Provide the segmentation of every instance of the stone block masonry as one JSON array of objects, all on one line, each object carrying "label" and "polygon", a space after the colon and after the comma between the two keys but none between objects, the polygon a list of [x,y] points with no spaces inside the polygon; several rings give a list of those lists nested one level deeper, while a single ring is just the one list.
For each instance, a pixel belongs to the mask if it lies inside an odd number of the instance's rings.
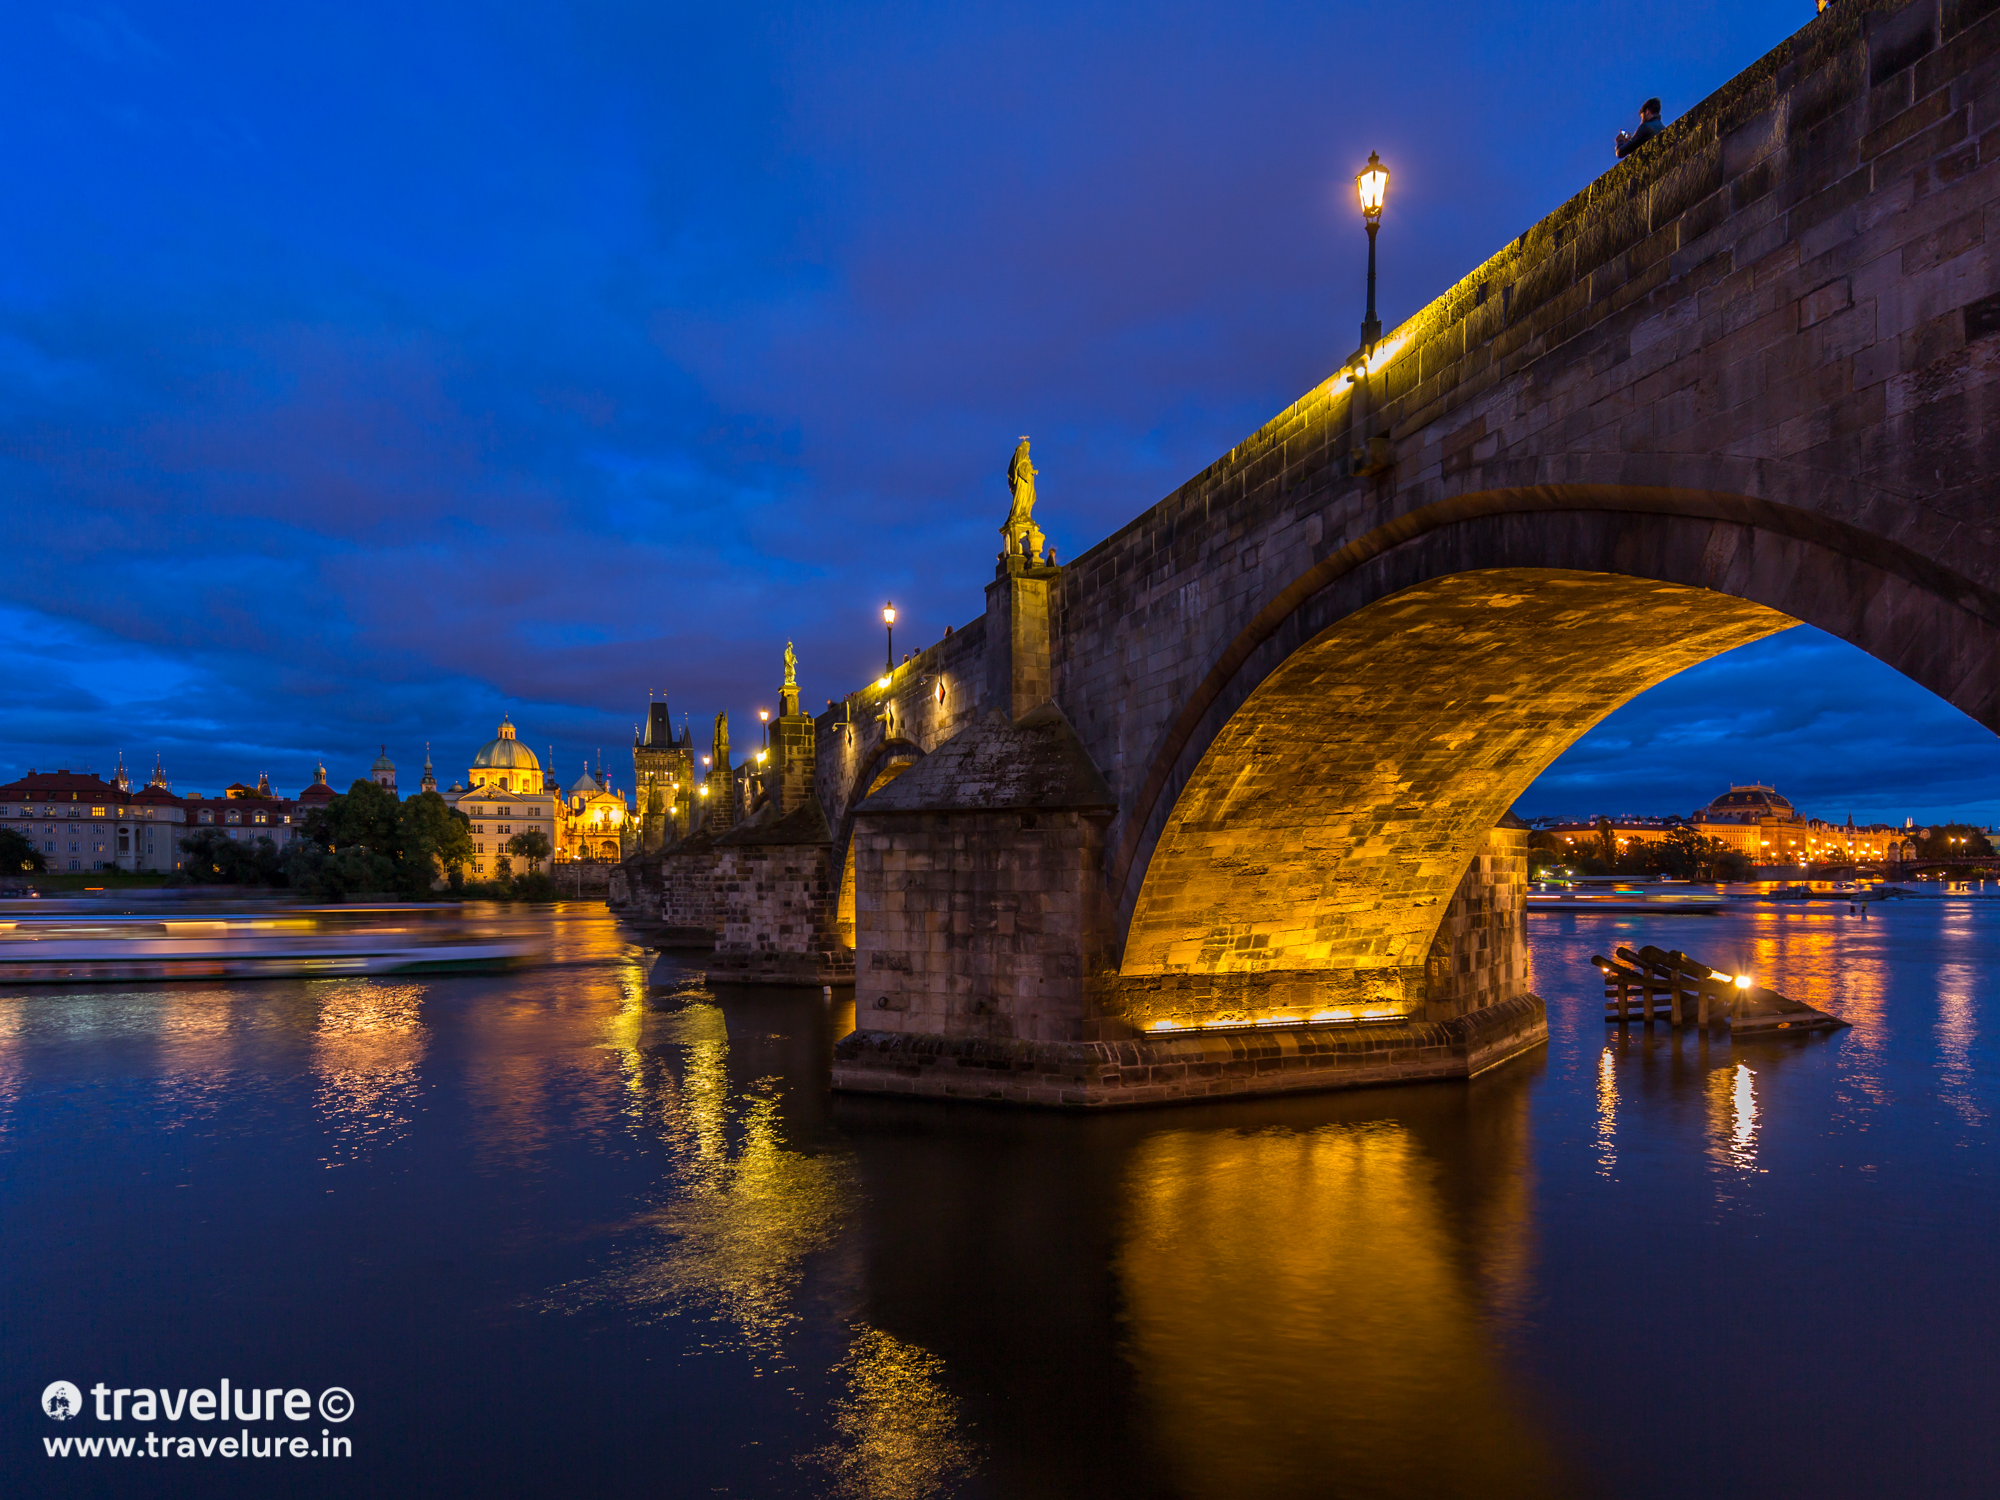
[{"label": "stone block masonry", "polygon": [[854,981],[853,951],[841,939],[835,919],[837,893],[829,862],[830,843],[817,802],[809,797],[794,813],[777,818],[775,802],[747,823],[714,840],[710,891],[716,908],[717,936],[706,968],[711,980],[745,983],[823,986]]},{"label": "stone block masonry", "polygon": [[[1804,620],[1856,645],[2000,731],[2000,7],[1977,0],[1834,0],[1824,13],[1399,327],[1135,520],[1059,569],[1003,559],[982,616],[820,719],[814,775],[838,870],[851,858],[859,1031],[839,1045],[838,1087],[1084,1106],[1468,1073],[1536,1043],[1544,1016],[1526,985],[1520,860],[1505,812],[1552,760],[1621,701],[1710,656]],[[1403,1019],[1351,1026],[1311,1016],[1361,1004]]]}]

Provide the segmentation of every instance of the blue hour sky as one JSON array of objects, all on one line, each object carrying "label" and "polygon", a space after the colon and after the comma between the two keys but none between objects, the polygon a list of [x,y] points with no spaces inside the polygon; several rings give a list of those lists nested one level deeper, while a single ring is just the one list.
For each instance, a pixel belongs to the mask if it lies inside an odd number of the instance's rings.
[{"label": "blue hour sky", "polygon": [[[13,541],[0,588],[0,772],[162,760],[181,791],[265,772],[295,791],[321,756],[343,786],[386,744],[411,781],[426,740],[448,780],[506,713],[570,777],[600,746],[628,783],[630,730],[655,689],[700,725],[727,708],[743,740],[793,638],[809,706],[865,681],[880,659],[880,601],[897,601],[900,645],[922,645],[979,611],[1015,435],[1034,434],[1044,525],[1067,558],[1144,509],[1333,368],[1355,339],[1364,251],[1350,179],[1371,148],[1395,171],[1382,240],[1382,314],[1392,325],[1601,171],[1641,97],[1660,93],[1671,119],[1811,17],[1804,3],[1175,5],[1121,5],[13,5],[0,14],[0,111],[7,211],[0,215],[0,488]],[[1802,629],[1684,674],[1588,734],[1529,794],[1524,811],[1678,811],[1758,775],[1819,814],[2000,819],[2000,741],[1919,689],[1831,639]]]}]

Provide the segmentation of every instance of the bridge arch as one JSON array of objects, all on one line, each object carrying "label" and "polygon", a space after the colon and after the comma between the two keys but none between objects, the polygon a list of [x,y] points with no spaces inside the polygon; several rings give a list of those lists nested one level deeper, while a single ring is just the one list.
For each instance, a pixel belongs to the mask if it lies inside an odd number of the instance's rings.
[{"label": "bridge arch", "polygon": [[855,946],[856,918],[856,866],[853,842],[856,808],[868,796],[899,777],[925,755],[925,750],[914,742],[900,737],[889,737],[872,747],[858,766],[844,800],[831,852],[833,867],[841,871],[836,900],[836,928],[841,939],[850,950]]},{"label": "bridge arch", "polygon": [[1419,969],[1445,906],[1489,829],[1553,758],[1616,707],[1687,666],[1801,622],[1812,623],[1887,662],[1989,726],[2000,724],[2000,598],[1911,551],[1793,506],[1724,493],[1642,487],[1544,485],[1458,496],[1406,514],[1328,555],[1271,596],[1216,656],[1151,755],[1106,869],[1123,927],[1122,976],[1356,970],[1388,999]]}]

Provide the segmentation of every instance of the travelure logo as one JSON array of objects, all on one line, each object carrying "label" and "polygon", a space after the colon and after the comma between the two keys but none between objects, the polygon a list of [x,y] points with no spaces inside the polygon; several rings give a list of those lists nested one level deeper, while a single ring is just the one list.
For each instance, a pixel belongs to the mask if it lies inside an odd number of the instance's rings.
[{"label": "travelure logo", "polygon": [[62,1380],[58,1380],[49,1384],[42,1393],[41,1400],[42,1410],[53,1419],[62,1421],[77,1417],[82,1411],[82,1393],[75,1384]]}]

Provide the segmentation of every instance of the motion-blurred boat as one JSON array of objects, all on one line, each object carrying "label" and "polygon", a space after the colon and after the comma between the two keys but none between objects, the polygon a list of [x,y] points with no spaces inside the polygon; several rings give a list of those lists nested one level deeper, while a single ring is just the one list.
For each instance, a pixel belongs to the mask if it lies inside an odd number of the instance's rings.
[{"label": "motion-blurred boat", "polygon": [[1525,897],[1528,912],[1572,914],[1700,914],[1720,912],[1725,899],[1711,888],[1698,888],[1679,883],[1680,888],[1668,891],[1635,885],[1620,885],[1607,888],[1581,886],[1551,890],[1530,890]]},{"label": "motion-blurred boat", "polygon": [[426,939],[420,925],[395,920],[370,928],[361,915],[295,912],[280,915],[51,917],[0,920],[0,986],[165,980],[442,974],[502,970],[531,956],[532,944],[503,938]]}]

